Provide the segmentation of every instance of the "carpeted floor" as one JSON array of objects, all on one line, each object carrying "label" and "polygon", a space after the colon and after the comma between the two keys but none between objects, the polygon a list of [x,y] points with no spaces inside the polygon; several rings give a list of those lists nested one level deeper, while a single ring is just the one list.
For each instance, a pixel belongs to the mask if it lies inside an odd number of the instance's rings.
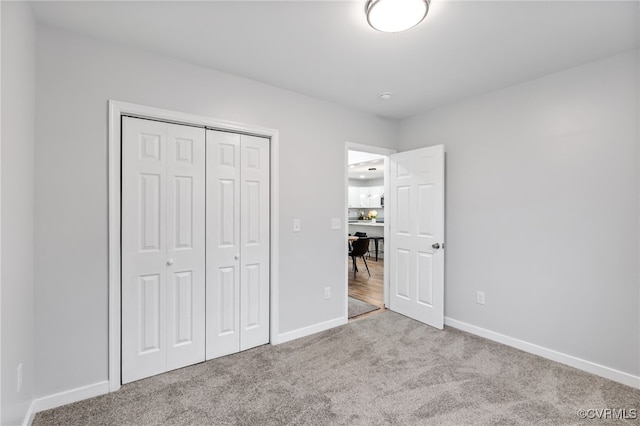
[{"label": "carpeted floor", "polygon": [[128,384],[116,392],[37,414],[33,425],[279,425],[284,424],[307,425],[347,424],[352,425],[401,424],[459,425],[518,424],[638,424],[638,420],[583,420],[577,415],[580,409],[615,409],[640,410],[640,391],[617,383],[450,328],[439,331],[392,312],[385,312],[318,334],[276,346],[269,345]]},{"label": "carpeted floor", "polygon": [[376,306],[360,300],[348,296],[348,317],[349,319],[380,309],[380,307]]}]

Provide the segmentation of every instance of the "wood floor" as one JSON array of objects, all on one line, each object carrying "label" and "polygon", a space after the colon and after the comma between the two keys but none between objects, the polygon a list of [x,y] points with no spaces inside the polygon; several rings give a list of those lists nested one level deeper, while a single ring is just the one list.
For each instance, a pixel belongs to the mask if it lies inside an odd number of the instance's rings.
[{"label": "wood floor", "polygon": [[384,260],[380,258],[375,262],[375,257],[366,259],[371,273],[371,278],[367,273],[363,260],[357,257],[356,261],[358,268],[355,279],[354,278],[351,259],[349,259],[349,286],[348,295],[354,298],[380,307],[381,309],[357,317],[351,320],[357,320],[383,312],[385,310],[383,294],[383,282]]}]

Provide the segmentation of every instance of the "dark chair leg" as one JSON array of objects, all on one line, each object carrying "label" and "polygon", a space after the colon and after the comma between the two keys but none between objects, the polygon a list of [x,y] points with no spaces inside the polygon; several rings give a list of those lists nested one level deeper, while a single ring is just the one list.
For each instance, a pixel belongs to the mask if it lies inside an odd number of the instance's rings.
[{"label": "dark chair leg", "polygon": [[366,261],[365,256],[362,256],[364,263],[366,267],[368,273],[371,278],[371,275]]},{"label": "dark chair leg", "polygon": [[353,264],[353,268],[354,280],[356,277],[357,268],[356,265],[356,257],[354,256],[352,256]]},{"label": "dark chair leg", "polygon": [[378,238],[375,238],[374,241],[376,257],[375,256],[376,263],[378,260],[378,254],[379,242]]}]

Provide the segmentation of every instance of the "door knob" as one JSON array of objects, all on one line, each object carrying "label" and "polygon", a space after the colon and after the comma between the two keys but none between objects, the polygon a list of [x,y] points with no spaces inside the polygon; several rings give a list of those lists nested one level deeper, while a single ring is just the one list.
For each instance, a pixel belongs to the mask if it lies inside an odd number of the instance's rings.
[{"label": "door knob", "polygon": [[174,262],[174,260],[170,258],[169,258],[166,263],[167,263],[168,266],[171,266]]},{"label": "door knob", "polygon": [[234,257],[235,260],[238,260],[239,259],[239,255],[236,254]]},{"label": "door knob", "polygon": [[432,248],[434,249],[438,249],[440,248],[440,244],[438,243],[434,243],[433,245],[432,243]]}]

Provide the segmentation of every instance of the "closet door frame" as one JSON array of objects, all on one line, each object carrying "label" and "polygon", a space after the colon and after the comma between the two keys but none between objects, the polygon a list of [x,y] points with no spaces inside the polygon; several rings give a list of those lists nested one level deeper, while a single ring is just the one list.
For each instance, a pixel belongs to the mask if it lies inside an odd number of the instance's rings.
[{"label": "closet door frame", "polygon": [[110,392],[118,390],[121,386],[121,231],[121,117],[126,116],[163,121],[171,123],[182,124],[265,137],[270,140],[270,297],[270,344],[278,344],[279,328],[278,320],[279,316],[279,238],[278,225],[279,213],[278,208],[279,202],[279,130],[260,127],[234,122],[113,100],[108,100],[108,107],[108,198],[108,228],[109,246],[108,250],[109,290],[109,324],[108,337],[109,364],[108,371]]}]

